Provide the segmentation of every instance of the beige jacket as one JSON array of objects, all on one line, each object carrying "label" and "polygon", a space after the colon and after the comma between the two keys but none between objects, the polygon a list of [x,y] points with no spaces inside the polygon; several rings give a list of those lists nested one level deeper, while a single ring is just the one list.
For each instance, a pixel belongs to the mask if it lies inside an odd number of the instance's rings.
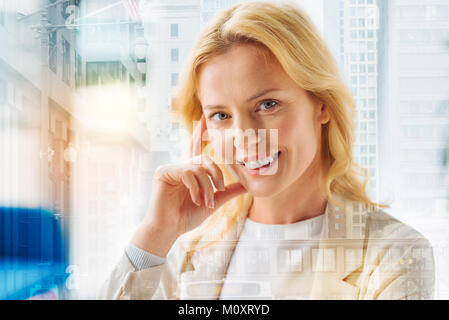
[{"label": "beige jacket", "polygon": [[[432,248],[429,243],[420,233],[380,210],[368,211],[362,205],[349,201],[345,201],[345,211],[329,203],[326,208],[320,240],[314,243],[312,251],[301,263],[312,263],[311,275],[297,274],[289,274],[289,286],[285,288],[285,299],[294,299],[296,289],[306,278],[310,280],[312,299],[432,299],[434,292],[434,261]],[[221,290],[229,262],[246,218],[246,212],[239,219],[218,243],[197,251],[188,260],[186,253],[197,233],[197,228],[179,237],[168,254],[164,264],[139,271],[135,270],[125,253],[100,291],[98,298],[103,299],[219,299]],[[217,230],[212,228],[203,234],[201,239],[205,242],[216,237]],[[285,244],[294,247],[295,243]],[[261,288],[263,284],[255,284]]]}]

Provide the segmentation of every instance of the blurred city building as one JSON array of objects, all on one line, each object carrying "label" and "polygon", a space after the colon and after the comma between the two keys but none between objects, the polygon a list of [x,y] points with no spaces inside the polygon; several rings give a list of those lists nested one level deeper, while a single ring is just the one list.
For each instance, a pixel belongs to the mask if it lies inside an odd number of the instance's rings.
[{"label": "blurred city building", "polygon": [[442,157],[449,138],[449,5],[448,1],[428,0],[409,1],[394,0],[382,2],[382,14],[385,26],[383,52],[384,69],[381,77],[382,97],[380,140],[382,159],[382,189],[385,194],[394,194],[392,213],[400,219],[408,220],[428,236],[434,244],[438,269],[437,298],[448,298],[449,292],[447,253],[449,242],[446,228],[440,226],[447,225],[449,217],[448,170],[442,167]]},{"label": "blurred city building", "polygon": [[146,52],[137,58],[138,51],[146,50],[143,34],[143,27],[135,1],[101,1],[49,0],[51,1],[0,2],[0,39],[8,50],[0,50],[1,145],[3,158],[1,169],[2,178],[1,197],[2,205],[41,206],[54,210],[64,227],[65,239],[70,240],[71,280],[70,297],[85,296],[93,297],[105,274],[104,265],[113,265],[120,254],[118,247],[123,246],[146,207],[144,183],[148,183],[149,141],[145,124],[140,118],[145,109],[145,96],[141,93],[145,90]]}]

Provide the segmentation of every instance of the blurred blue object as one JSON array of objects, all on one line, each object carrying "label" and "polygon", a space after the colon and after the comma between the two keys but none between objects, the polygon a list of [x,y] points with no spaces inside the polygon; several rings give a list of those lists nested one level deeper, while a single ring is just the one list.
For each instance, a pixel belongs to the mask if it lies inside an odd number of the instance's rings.
[{"label": "blurred blue object", "polygon": [[60,226],[54,215],[50,212],[44,209],[15,208],[5,207],[0,207],[0,300],[18,300],[27,299],[34,295],[47,291],[64,283],[68,275],[65,271],[67,266],[67,261],[64,248],[64,242]]}]

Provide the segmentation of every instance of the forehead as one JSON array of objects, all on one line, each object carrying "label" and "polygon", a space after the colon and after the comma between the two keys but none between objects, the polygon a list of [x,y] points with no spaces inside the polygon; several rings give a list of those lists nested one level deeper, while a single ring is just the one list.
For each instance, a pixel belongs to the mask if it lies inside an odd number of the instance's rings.
[{"label": "forehead", "polygon": [[198,72],[199,86],[199,97],[203,103],[217,103],[225,97],[229,100],[232,97],[239,99],[246,98],[254,92],[263,89],[274,87],[291,86],[293,82],[285,72],[280,64],[274,56],[268,49],[252,44],[240,44],[234,46],[226,52],[213,57],[201,66]]}]

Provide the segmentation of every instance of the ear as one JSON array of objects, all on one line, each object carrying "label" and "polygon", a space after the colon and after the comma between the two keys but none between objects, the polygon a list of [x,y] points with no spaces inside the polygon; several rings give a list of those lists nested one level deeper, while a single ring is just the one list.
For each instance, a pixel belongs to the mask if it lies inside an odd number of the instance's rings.
[{"label": "ear", "polygon": [[323,103],[321,101],[318,107],[319,107],[318,120],[321,124],[325,124],[329,122],[330,118],[328,107]]}]

